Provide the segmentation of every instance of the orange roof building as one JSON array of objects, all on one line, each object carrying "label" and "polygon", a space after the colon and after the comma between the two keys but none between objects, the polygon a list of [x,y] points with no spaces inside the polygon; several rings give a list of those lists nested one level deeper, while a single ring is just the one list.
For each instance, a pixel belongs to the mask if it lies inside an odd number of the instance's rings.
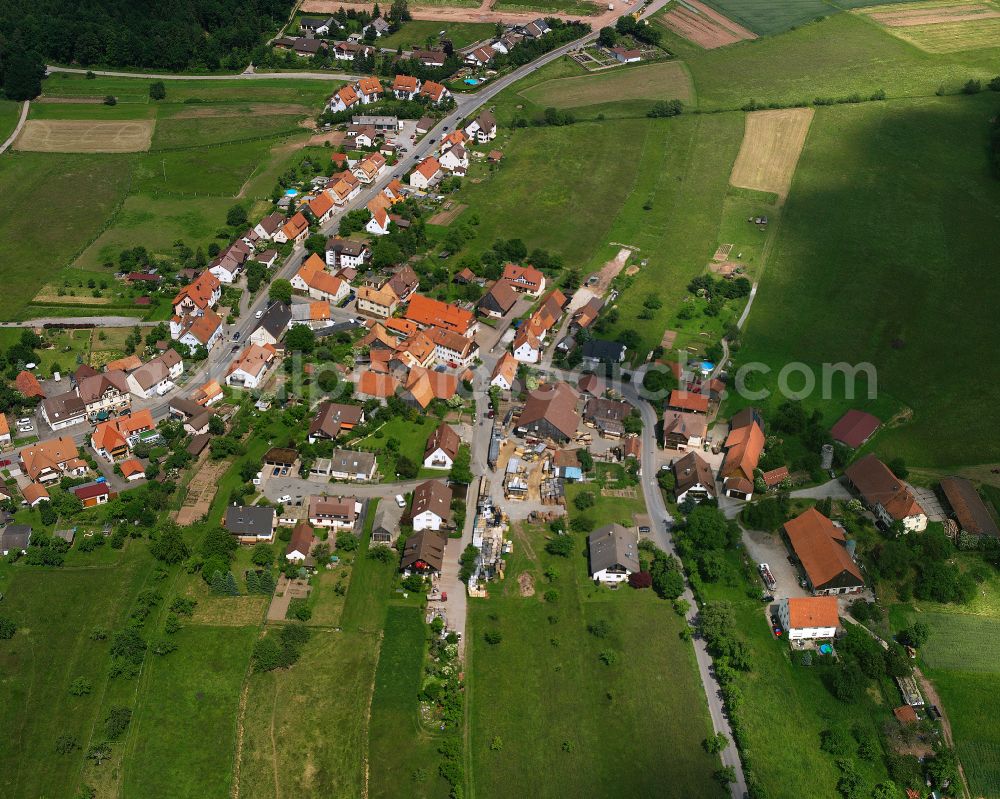
[{"label": "orange roof building", "polygon": [[848,551],[844,531],[825,516],[814,508],[809,509],[783,525],[784,532],[796,557],[801,564],[808,584],[815,595],[833,595],[857,592],[864,588],[864,581],[859,568]]},{"label": "orange roof building", "polygon": [[423,327],[438,327],[457,333],[462,336],[471,337],[476,332],[478,325],[473,314],[455,305],[418,294],[414,294],[410,298],[405,317]]},{"label": "orange roof building", "polygon": [[672,390],[667,405],[673,409],[701,413],[707,413],[709,405],[709,397],[706,395],[690,392],[678,390]]},{"label": "orange roof building", "polygon": [[15,378],[15,386],[19,393],[26,398],[35,398],[44,399],[46,395],[35,375],[27,370],[22,370]]},{"label": "orange roof building", "polygon": [[121,462],[119,466],[123,476],[128,481],[139,480],[145,476],[145,470],[141,462],[137,459],[133,458],[129,458]]},{"label": "orange roof building", "polygon": [[58,479],[65,474],[83,475],[87,472],[87,464],[79,458],[77,445],[71,437],[64,436],[47,440],[25,448],[20,453],[23,471],[32,481],[47,482]]},{"label": "orange roof building", "polygon": [[412,76],[396,74],[392,86],[392,92],[397,93],[415,94],[418,91],[419,87],[417,78]]},{"label": "orange roof building", "polygon": [[399,386],[398,381],[390,375],[377,373],[372,371],[365,371],[360,376],[355,388],[356,393],[374,398],[383,399],[395,394]]},{"label": "orange roof building", "polygon": [[732,429],[727,438],[724,445],[726,452],[719,474],[723,481],[727,496],[743,499],[749,499],[753,492],[754,474],[763,451],[765,438],[763,430],[755,418],[750,418],[745,423]]},{"label": "orange roof building", "polygon": [[784,599],[780,602],[778,615],[788,633],[789,640],[833,638],[839,625],[838,600],[833,596],[817,596],[815,597],[796,597]]},{"label": "orange roof building", "polygon": [[136,436],[144,432],[155,429],[155,424],[150,409],[145,409],[134,413],[114,418],[97,425],[91,436],[91,446],[100,455],[110,461],[114,461],[126,456],[131,450],[136,442]]}]

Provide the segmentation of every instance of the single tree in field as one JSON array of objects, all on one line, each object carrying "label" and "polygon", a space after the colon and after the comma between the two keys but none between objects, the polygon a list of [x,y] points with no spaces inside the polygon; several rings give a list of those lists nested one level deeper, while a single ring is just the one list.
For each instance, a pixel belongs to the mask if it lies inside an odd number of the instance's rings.
[{"label": "single tree in field", "polygon": [[164,81],[155,81],[149,85],[149,97],[153,100],[163,100],[166,96],[166,91]]}]

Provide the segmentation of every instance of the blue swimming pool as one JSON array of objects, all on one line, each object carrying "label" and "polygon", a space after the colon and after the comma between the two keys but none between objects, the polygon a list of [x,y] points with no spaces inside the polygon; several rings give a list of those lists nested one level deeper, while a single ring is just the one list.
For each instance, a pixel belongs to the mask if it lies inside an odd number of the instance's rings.
[{"label": "blue swimming pool", "polygon": [[479,84],[481,80],[472,78],[468,78],[464,80],[464,83],[475,86]]},{"label": "blue swimming pool", "polygon": [[292,188],[285,190],[285,195],[291,197],[297,196],[296,195],[300,192],[296,189]]}]

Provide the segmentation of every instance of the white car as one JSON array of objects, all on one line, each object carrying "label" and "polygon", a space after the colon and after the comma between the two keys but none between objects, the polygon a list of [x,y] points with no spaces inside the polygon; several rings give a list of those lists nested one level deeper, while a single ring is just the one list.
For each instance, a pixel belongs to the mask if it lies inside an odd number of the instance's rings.
[{"label": "white car", "polygon": [[403,495],[395,495],[395,501],[398,507],[405,509],[406,505],[405,499],[404,499]]},{"label": "white car", "polygon": [[263,315],[263,311],[258,311],[254,314],[256,319],[261,319]]},{"label": "white car", "polygon": [[17,420],[17,425],[31,425],[32,423],[31,418],[26,417]]},{"label": "white car", "polygon": [[292,498],[291,495],[285,495],[281,496],[278,501],[283,504],[292,502]]}]

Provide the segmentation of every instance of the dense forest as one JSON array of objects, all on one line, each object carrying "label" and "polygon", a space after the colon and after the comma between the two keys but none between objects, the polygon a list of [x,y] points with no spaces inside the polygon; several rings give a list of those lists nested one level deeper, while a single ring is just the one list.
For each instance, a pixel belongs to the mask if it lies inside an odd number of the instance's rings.
[{"label": "dense forest", "polygon": [[0,0],[0,72],[4,93],[13,100],[36,96],[45,62],[82,65],[165,70],[241,68],[249,62],[249,53],[282,24],[291,10],[292,0],[31,0]]}]

